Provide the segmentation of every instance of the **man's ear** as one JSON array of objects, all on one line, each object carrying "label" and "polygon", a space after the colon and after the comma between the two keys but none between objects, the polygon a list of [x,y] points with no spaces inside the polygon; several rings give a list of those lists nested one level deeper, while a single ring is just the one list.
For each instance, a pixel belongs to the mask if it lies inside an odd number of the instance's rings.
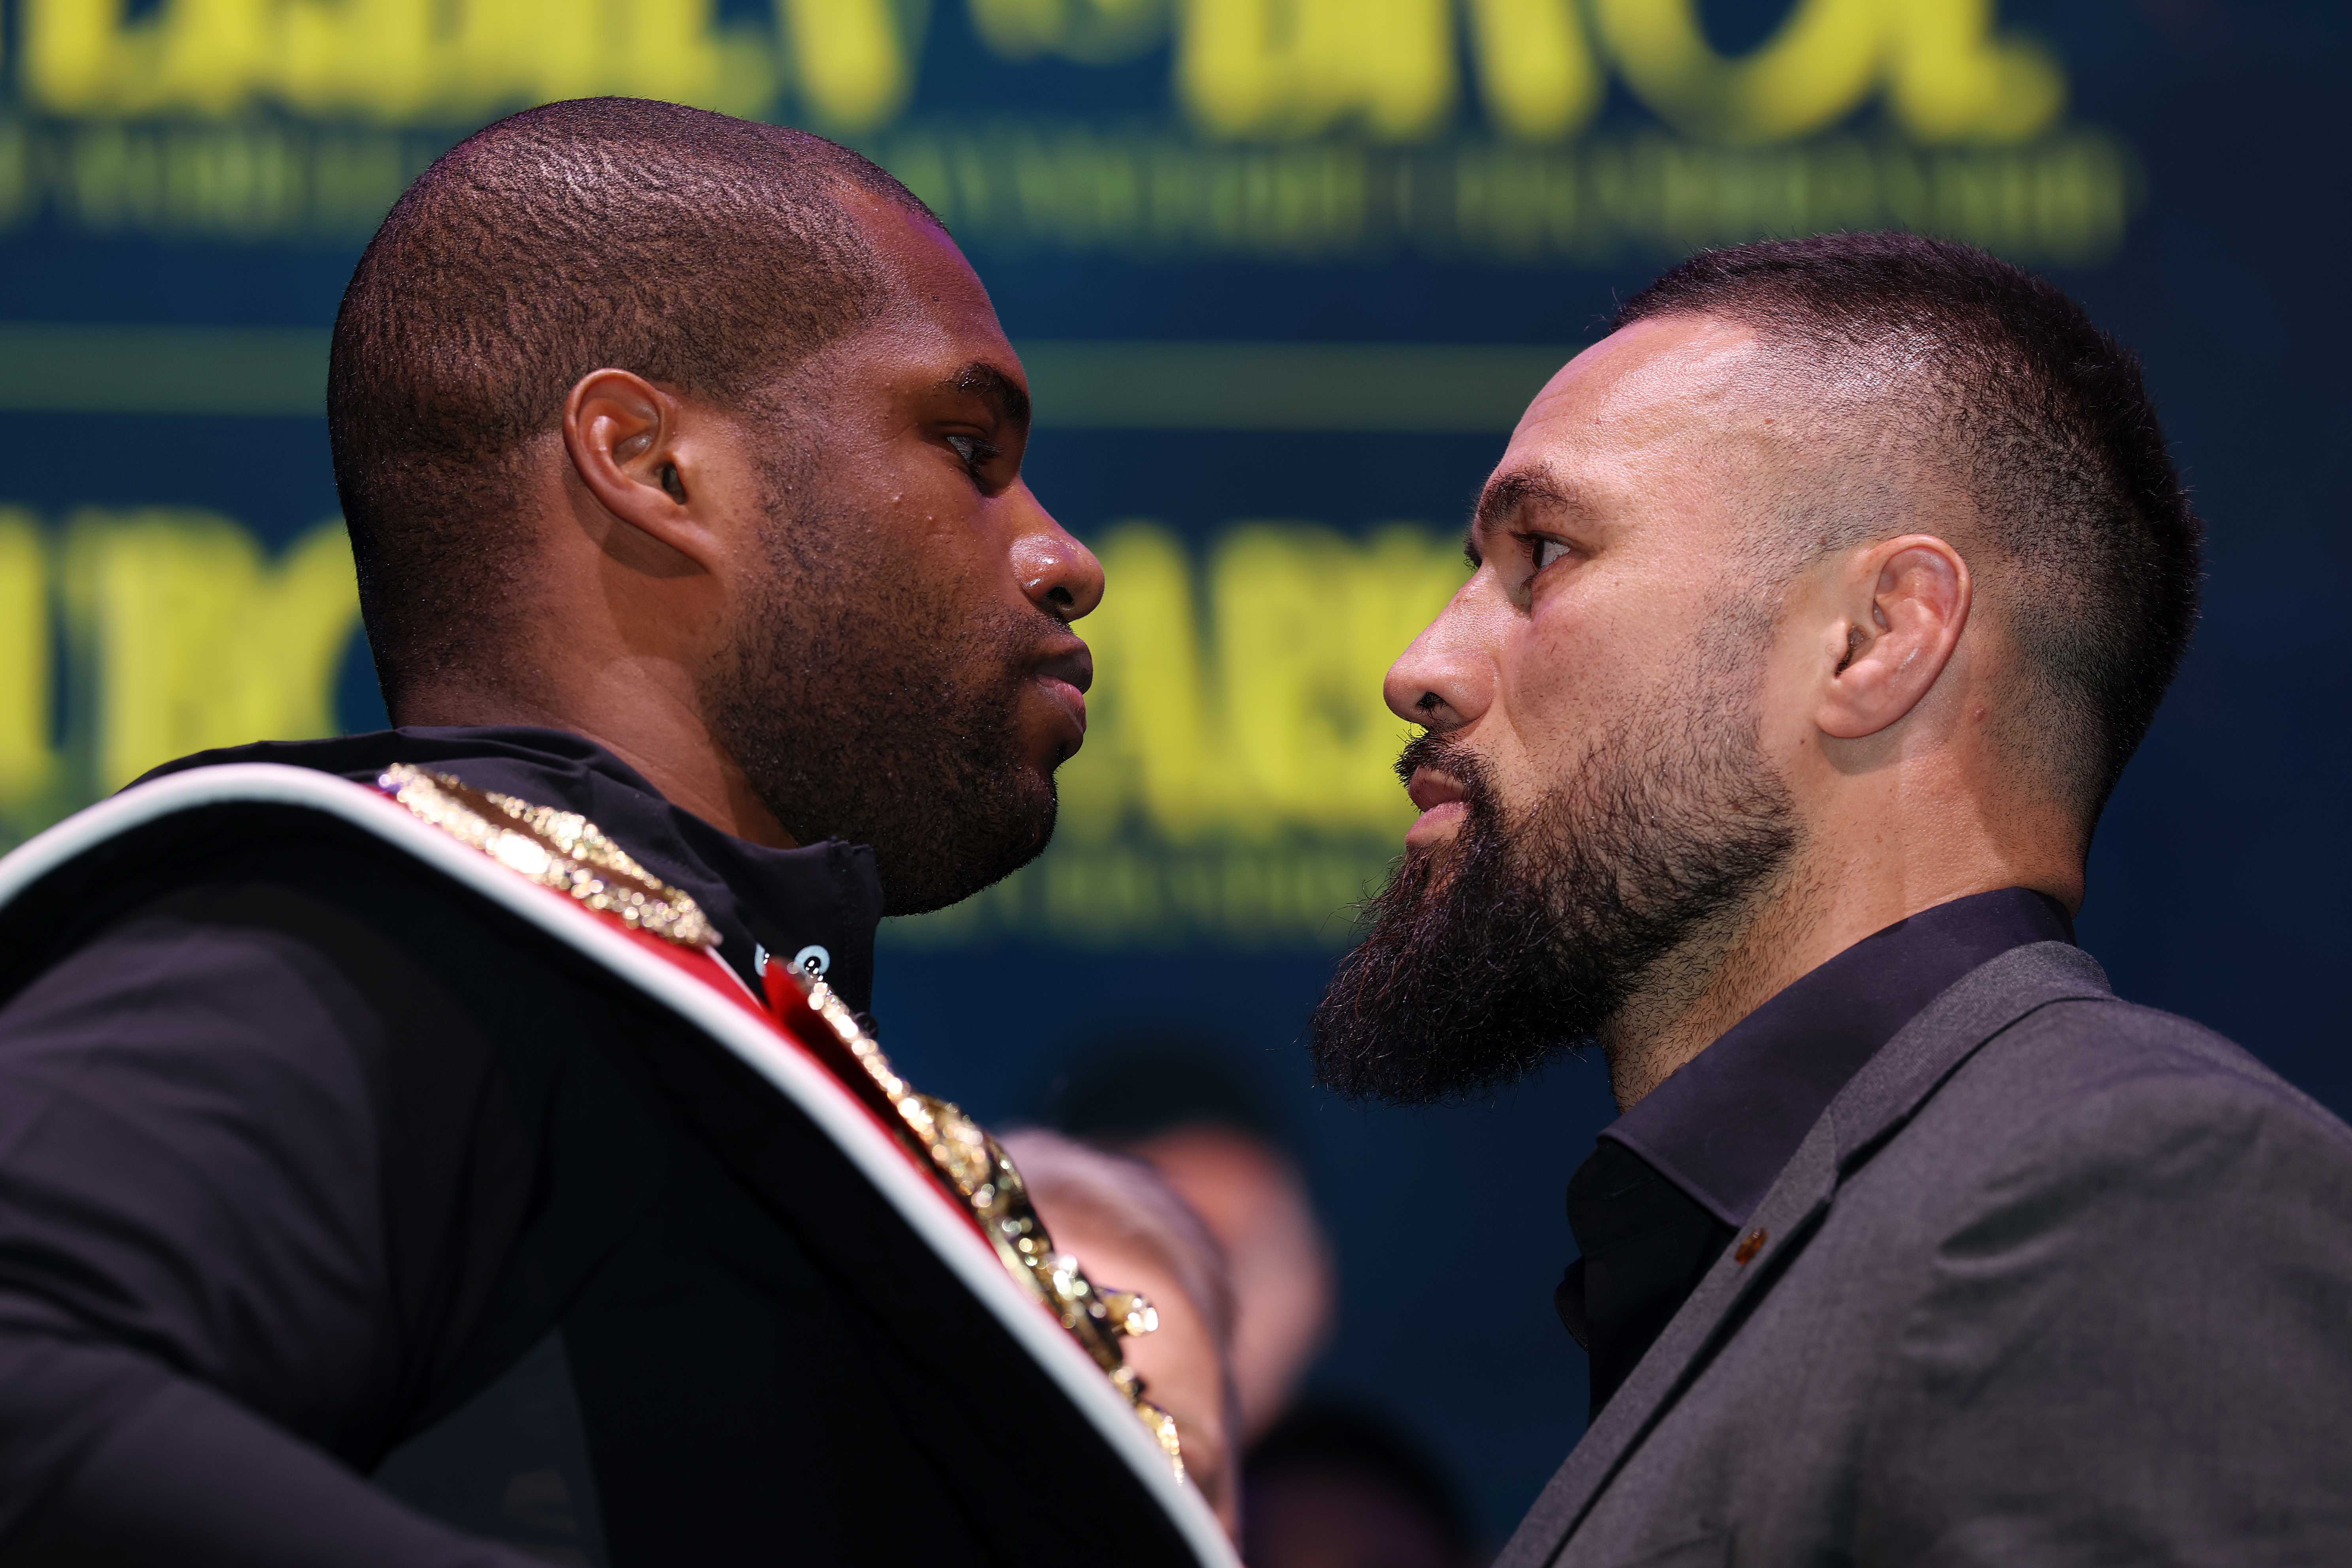
[{"label": "man's ear", "polygon": [[1837,739],[1858,739],[1877,733],[1910,713],[1937,681],[1958,646],[1972,605],[1972,583],[1967,562],[1944,540],[1929,535],[1908,535],[1879,543],[1852,556],[1840,569],[1834,593],[1843,613],[1834,624],[1817,721],[1822,731]]},{"label": "man's ear", "polygon": [[675,395],[631,372],[607,368],[589,373],[572,388],[563,411],[562,437],[574,474],[603,509],[626,526],[708,568],[715,542],[693,504],[701,477],[692,458],[692,443],[682,437],[683,406]]}]

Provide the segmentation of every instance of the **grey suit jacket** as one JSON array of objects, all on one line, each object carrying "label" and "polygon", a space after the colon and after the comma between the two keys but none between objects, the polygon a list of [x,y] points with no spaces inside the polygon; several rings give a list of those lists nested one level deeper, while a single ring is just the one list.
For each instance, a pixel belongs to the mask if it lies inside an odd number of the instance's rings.
[{"label": "grey suit jacket", "polygon": [[1831,1106],[1751,1218],[1573,1451],[1505,1550],[1500,1568],[1566,1565],[2091,1563],[2352,1563],[2352,1131],[2227,1041],[2185,1020],[2117,1001],[2093,960],[2065,944],[2017,948],[1962,978],[1877,1054]]}]

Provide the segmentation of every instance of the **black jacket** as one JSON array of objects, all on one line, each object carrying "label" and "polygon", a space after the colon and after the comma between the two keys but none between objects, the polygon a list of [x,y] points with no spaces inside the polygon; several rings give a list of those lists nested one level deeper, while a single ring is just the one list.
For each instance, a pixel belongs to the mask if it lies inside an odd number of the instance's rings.
[{"label": "black jacket", "polygon": [[[428,870],[331,825],[226,809],[127,838],[0,911],[0,1561],[368,1564],[1092,1562],[1188,1560],[1118,1467],[925,1253],[908,1247],[791,1109],[608,976]],[[837,844],[781,853],[741,844],[668,805],[631,769],[574,736],[511,730],[405,731],[191,758],[291,763],[365,779],[396,759],[591,817],[654,874],[698,899],[747,978],[754,952],[823,948],[837,989],[866,1006],[880,898],[869,852]]]}]

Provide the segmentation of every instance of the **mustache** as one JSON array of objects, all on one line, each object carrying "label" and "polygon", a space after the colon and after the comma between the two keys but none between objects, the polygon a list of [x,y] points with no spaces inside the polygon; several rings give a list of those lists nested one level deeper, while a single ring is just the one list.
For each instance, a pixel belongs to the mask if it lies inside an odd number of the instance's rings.
[{"label": "mustache", "polygon": [[1444,775],[1460,786],[1464,805],[1474,818],[1492,819],[1496,806],[1490,772],[1483,759],[1458,737],[1432,731],[1414,737],[1403,747],[1393,767],[1401,783],[1409,786],[1415,773],[1425,770]]}]

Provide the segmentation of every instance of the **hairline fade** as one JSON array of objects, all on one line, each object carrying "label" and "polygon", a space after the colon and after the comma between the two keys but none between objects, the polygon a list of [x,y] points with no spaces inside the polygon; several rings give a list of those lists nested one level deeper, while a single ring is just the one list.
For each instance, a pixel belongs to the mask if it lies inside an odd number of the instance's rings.
[{"label": "hairline fade", "polygon": [[[1873,485],[1955,484],[1971,512],[1968,542],[1988,552],[2028,690],[2006,733],[2035,753],[2082,810],[2084,842],[2177,671],[2197,619],[2202,530],[2173,463],[2137,359],[2053,284],[1974,247],[1903,232],[1828,235],[1699,252],[1622,302],[1610,330],[1674,314],[1713,317],[1753,329],[1766,348],[1790,353],[1816,375],[1805,394],[1846,412],[1885,416],[1863,438],[1908,461],[1874,470]],[[1793,496],[1788,541],[1805,562],[1892,532],[1879,523],[1909,509],[1864,507],[1839,520]]]},{"label": "hairline fade", "polygon": [[528,578],[529,539],[518,496],[524,448],[556,427],[572,385],[607,365],[726,405],[749,402],[826,345],[883,315],[895,288],[847,202],[861,194],[936,226],[940,219],[894,177],[857,153],[806,132],[652,100],[604,98],[551,103],[496,121],[450,149],[405,190],[363,252],[340,306],[330,355],[327,409],[337,487],[353,545],[362,615],[388,707],[436,680],[470,675],[509,637]]}]

